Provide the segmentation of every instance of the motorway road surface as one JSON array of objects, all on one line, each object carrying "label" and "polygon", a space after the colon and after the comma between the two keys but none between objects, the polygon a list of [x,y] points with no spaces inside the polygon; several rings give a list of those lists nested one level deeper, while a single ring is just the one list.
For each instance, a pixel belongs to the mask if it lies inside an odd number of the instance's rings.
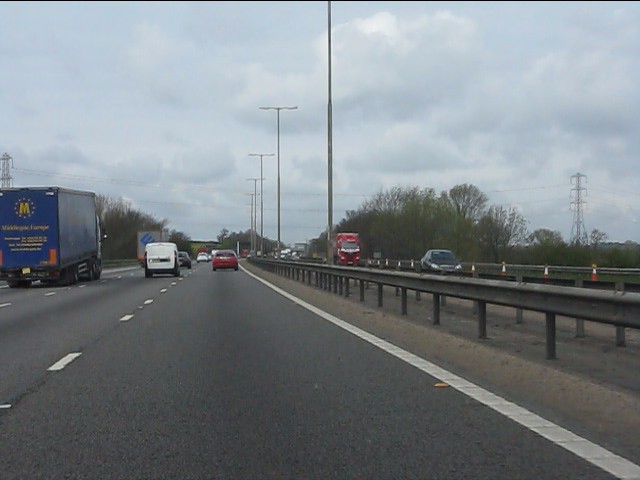
[{"label": "motorway road surface", "polygon": [[141,269],[106,272],[100,281],[56,288],[0,289],[0,476],[1,480],[46,478],[153,479],[312,479],[317,478],[414,479],[640,479],[639,465],[477,386],[393,344],[351,325],[349,319],[327,314],[257,278],[247,270],[212,272],[208,263],[183,271],[183,277],[159,276],[146,280]]}]

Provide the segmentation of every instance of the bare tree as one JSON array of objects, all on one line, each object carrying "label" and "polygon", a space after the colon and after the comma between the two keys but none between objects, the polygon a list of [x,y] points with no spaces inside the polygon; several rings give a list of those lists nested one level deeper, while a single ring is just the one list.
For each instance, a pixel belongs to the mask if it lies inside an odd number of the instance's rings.
[{"label": "bare tree", "polygon": [[478,226],[478,233],[481,241],[491,256],[494,262],[499,262],[508,250],[514,246],[524,242],[527,236],[527,222],[515,208],[511,207],[507,209],[502,206],[491,206],[488,211],[480,220]]},{"label": "bare tree", "polygon": [[546,246],[556,246],[565,244],[565,243],[560,232],[544,228],[541,228],[536,230],[528,236],[527,240],[529,244],[533,246],[537,245]]},{"label": "bare tree", "polygon": [[470,184],[462,184],[455,186],[449,190],[448,195],[449,200],[456,213],[466,220],[471,220],[476,224],[485,212],[488,199],[486,195],[475,186]]},{"label": "bare tree", "polygon": [[595,247],[599,246],[600,244],[608,240],[608,236],[606,233],[602,232],[597,229],[593,229],[590,234],[589,237],[589,244]]},{"label": "bare tree", "polygon": [[226,227],[221,230],[217,237],[218,242],[222,244],[225,240],[225,239],[229,237],[229,231]]}]

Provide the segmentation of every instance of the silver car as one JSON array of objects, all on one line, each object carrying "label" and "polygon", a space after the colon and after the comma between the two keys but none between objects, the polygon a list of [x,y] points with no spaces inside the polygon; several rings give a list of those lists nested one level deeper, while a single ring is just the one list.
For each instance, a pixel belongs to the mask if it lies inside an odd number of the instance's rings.
[{"label": "silver car", "polygon": [[432,249],[427,251],[420,261],[422,271],[429,272],[445,273],[460,272],[462,271],[462,267],[459,261],[451,250],[441,249]]}]

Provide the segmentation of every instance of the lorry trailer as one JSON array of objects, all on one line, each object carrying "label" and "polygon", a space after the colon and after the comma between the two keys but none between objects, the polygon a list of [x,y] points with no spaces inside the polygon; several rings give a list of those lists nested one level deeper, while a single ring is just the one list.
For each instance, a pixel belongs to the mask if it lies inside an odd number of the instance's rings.
[{"label": "lorry trailer", "polygon": [[95,193],[58,187],[0,188],[0,280],[6,280],[10,287],[30,287],[35,280],[45,283],[71,285],[83,278],[91,281],[99,279],[102,271],[101,242],[107,237],[103,234],[97,210]]}]

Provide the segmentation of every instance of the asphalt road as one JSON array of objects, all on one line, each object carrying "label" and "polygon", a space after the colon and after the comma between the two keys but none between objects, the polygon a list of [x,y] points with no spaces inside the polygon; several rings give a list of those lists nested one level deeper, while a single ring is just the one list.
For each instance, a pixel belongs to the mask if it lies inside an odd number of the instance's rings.
[{"label": "asphalt road", "polygon": [[[0,478],[186,479],[225,478],[509,479],[628,478],[640,474],[640,468],[582,437],[572,437],[565,430],[434,365],[387,340],[350,326],[361,320],[328,315],[293,296],[275,290],[244,270],[211,272],[208,263],[183,271],[183,277],[144,278],[141,269],[104,275],[103,280],[69,288],[0,289],[0,328]],[[69,354],[77,354],[60,370],[47,370]],[[521,423],[539,424],[538,433]]]}]

